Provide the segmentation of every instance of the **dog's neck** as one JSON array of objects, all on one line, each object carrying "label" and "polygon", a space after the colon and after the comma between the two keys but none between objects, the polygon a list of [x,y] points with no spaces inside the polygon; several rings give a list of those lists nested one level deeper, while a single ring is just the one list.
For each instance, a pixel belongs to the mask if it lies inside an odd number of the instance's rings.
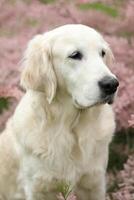
[{"label": "dog's neck", "polygon": [[81,112],[81,110],[77,109],[73,104],[72,99],[68,96],[63,95],[62,97],[61,97],[57,95],[55,99],[53,101],[49,106],[49,109],[52,121],[56,121],[60,123],[64,123],[66,126],[70,127],[74,127],[74,126],[78,120]]},{"label": "dog's neck", "polygon": [[54,121],[56,121],[56,123],[62,123],[67,127],[72,129],[78,125],[76,124],[78,124],[82,123],[83,119],[83,118],[87,117],[90,121],[90,117],[91,119],[93,114],[94,116],[94,113],[98,113],[98,116],[101,108],[100,104],[99,106],[97,106],[85,109],[79,109],[74,106],[72,98],[68,95],[64,94],[60,95],[60,94],[56,96],[52,102],[48,107],[49,107],[50,115],[51,117],[49,118],[53,120],[52,121],[50,120],[53,124]]},{"label": "dog's neck", "polygon": [[[48,128],[49,127],[53,126],[55,124],[64,125],[65,127],[65,129],[72,129],[76,127],[78,125],[82,123],[83,123],[83,119],[85,119],[85,116],[88,120],[86,121],[88,124],[94,115],[97,115],[99,116],[99,112],[100,112],[102,106],[97,106],[82,110],[75,107],[73,103],[72,97],[70,96],[66,93],[57,93],[55,97],[51,103],[50,104],[47,100],[44,92],[36,91],[31,90],[30,93],[31,91],[34,95],[39,97],[38,102],[39,100],[39,105],[45,110],[45,114],[47,119],[47,124],[49,124]],[[96,117],[97,120],[97,116]]]}]

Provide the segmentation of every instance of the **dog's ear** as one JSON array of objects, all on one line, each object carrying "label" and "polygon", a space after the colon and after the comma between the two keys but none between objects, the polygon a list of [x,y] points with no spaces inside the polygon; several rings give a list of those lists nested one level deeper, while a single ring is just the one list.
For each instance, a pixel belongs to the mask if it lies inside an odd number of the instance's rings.
[{"label": "dog's ear", "polygon": [[115,59],[112,51],[109,45],[107,43],[107,50],[106,59],[106,63],[109,67],[110,66],[114,63]]},{"label": "dog's ear", "polygon": [[54,97],[56,93],[57,82],[56,79],[55,73],[53,68],[51,52],[50,44],[49,43],[45,37],[45,35],[36,35],[28,44],[28,46],[25,52],[23,61],[22,62],[22,67],[24,67],[21,77],[21,84],[26,90],[30,89],[45,92],[46,97],[49,103],[51,103],[51,102]]}]

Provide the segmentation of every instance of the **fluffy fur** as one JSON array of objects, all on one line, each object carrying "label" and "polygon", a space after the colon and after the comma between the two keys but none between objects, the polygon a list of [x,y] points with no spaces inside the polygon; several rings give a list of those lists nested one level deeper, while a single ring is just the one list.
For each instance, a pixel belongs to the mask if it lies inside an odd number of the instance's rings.
[{"label": "fluffy fur", "polygon": [[[106,75],[114,76],[107,67],[112,57],[111,50],[100,34],[88,27],[81,25],[67,25],[48,32],[42,35],[35,36],[29,43],[23,59],[23,63],[24,67],[21,78],[21,84],[27,90],[17,107],[14,114],[7,124],[5,131],[0,135],[0,199],[5,200],[19,199],[36,200],[56,200],[56,193],[59,184],[64,183],[69,184],[71,188],[77,195],[79,200],[104,200],[106,187],[105,184],[105,176],[108,158],[108,147],[112,137],[115,128],[114,115],[111,106],[106,103],[102,103],[99,88],[97,82]],[[68,57],[76,50],[82,51],[83,60],[75,60]],[[101,49],[105,49],[106,53],[105,59],[100,56]]]}]

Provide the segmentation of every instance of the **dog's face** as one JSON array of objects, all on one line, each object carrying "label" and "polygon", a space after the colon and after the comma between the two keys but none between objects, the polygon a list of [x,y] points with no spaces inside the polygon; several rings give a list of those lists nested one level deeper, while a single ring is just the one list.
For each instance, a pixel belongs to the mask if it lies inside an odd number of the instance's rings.
[{"label": "dog's face", "polygon": [[[59,90],[65,90],[72,99],[73,104],[78,108],[86,108],[95,105],[99,103],[112,103],[114,95],[118,86],[118,82],[114,74],[111,73],[108,67],[111,61],[113,56],[111,51],[108,45],[104,40],[100,34],[93,29],[86,26],[80,25],[68,25],[58,28],[43,35],[36,41],[32,48],[32,40],[30,45],[31,53],[27,50],[26,57],[26,66],[28,61],[30,65],[35,65],[29,71],[27,65],[22,78],[22,83],[26,88],[30,88],[32,84],[34,89],[38,89],[45,88],[49,94],[49,101],[51,101],[56,94],[56,89],[58,85]],[[32,77],[30,71],[33,70],[34,76]],[[36,47],[34,54],[32,54],[33,50]],[[30,63],[28,56],[31,56]],[[34,82],[37,83],[31,83],[33,78]],[[38,78],[36,75],[37,72]]]}]

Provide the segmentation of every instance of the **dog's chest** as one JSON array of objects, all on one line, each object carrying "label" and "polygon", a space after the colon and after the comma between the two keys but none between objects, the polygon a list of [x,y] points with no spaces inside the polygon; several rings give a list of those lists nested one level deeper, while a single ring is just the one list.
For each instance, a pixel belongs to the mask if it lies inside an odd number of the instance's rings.
[{"label": "dog's chest", "polygon": [[62,128],[56,129],[54,136],[49,144],[48,153],[47,159],[43,162],[45,162],[45,169],[47,166],[47,171],[50,171],[50,174],[57,179],[59,178],[63,180],[66,180],[70,182],[77,182],[83,174],[87,173],[89,169],[89,168],[93,167],[91,165],[94,155],[94,151],[96,144],[96,143],[92,137],[91,139],[89,133],[85,133],[86,129],[82,128],[78,130],[71,130],[71,131],[66,127]]},{"label": "dog's chest", "polygon": [[[94,132],[95,130],[92,122],[85,123],[85,119],[83,123],[79,124],[78,126],[74,126],[70,129],[70,124],[64,123],[57,123],[48,129],[45,130],[46,137],[45,138],[45,144],[46,146],[45,151],[41,146],[34,152],[35,154],[34,156],[30,154],[30,158],[26,156],[26,161],[24,165],[27,169],[23,171],[28,171],[28,176],[33,176],[37,179],[44,182],[44,183],[48,180],[53,185],[55,181],[59,183],[63,181],[66,183],[70,183],[75,186],[79,181],[83,175],[87,174],[88,172],[92,173],[92,170],[101,165],[100,161],[101,155],[100,157],[102,147],[100,142],[98,143],[94,136],[95,134]],[[44,137],[44,132],[42,132],[42,142]],[[95,126],[98,131],[99,129],[97,123]]]}]

